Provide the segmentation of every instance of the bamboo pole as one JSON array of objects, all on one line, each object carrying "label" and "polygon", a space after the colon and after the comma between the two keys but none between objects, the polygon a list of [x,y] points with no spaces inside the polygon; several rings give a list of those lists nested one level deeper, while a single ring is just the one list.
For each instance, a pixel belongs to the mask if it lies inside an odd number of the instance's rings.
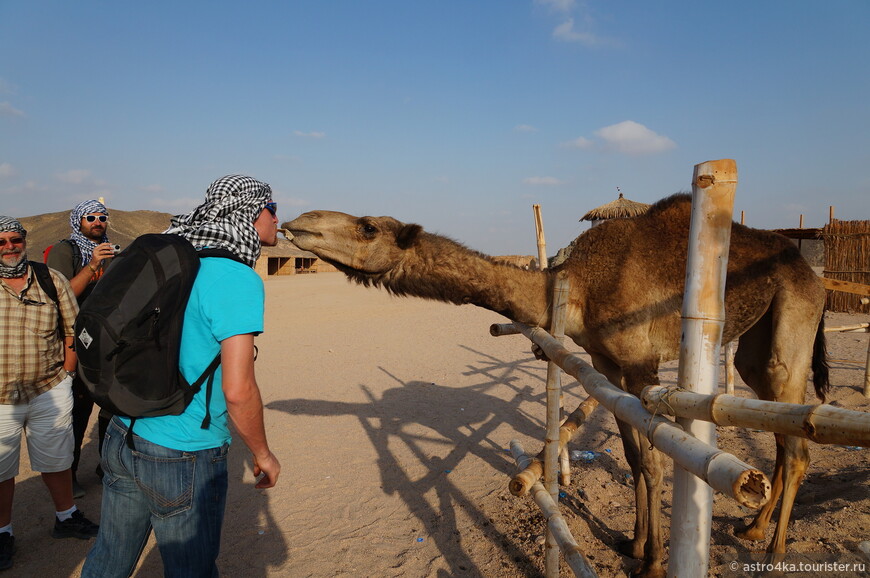
[{"label": "bamboo pole", "polygon": [[870,447],[870,413],[840,408],[825,404],[806,405],[769,401],[725,395],[708,395],[662,386],[649,386],[643,391],[642,402],[649,412],[707,421],[720,426],[735,426],[768,431],[781,434],[803,437],[820,444],[836,444],[853,446]]},{"label": "bamboo pole", "polygon": [[[725,321],[724,296],[734,197],[737,181],[736,161],[725,159],[695,165],[685,292],[682,313],[682,338],[678,376],[678,384],[685,389],[694,389],[701,393],[715,393],[718,386],[718,372],[721,341]],[[683,468],[675,466],[671,524],[669,576],[701,576],[707,574],[712,520],[712,488]],[[680,418],[676,420],[688,433],[715,448],[716,438],[715,426],[707,422]]]},{"label": "bamboo pole", "polygon": [[546,246],[540,204],[534,204],[533,208],[535,223],[537,243],[539,264],[539,269],[543,270],[547,268],[548,264],[546,253]]},{"label": "bamboo pole", "polygon": [[[588,396],[568,417],[559,429],[559,451],[561,456],[568,444],[576,435],[582,425],[599,404],[595,398]],[[512,478],[509,484],[509,491],[516,496],[523,496],[529,491],[533,484],[539,480],[543,474],[544,468],[544,448],[538,455],[532,458],[526,467]]]},{"label": "bamboo pole", "polygon": [[495,337],[513,335],[521,334],[522,333],[518,327],[513,323],[504,323],[500,324],[492,324],[490,327],[490,334]]},{"label": "bamboo pole", "polygon": [[734,394],[735,383],[734,376],[735,372],[734,361],[734,342],[730,342],[724,346],[725,359],[726,393],[730,395]]},{"label": "bamboo pole", "polygon": [[[559,492],[559,482],[557,478],[558,462],[560,451],[561,399],[561,368],[550,360],[547,369],[547,383],[546,387],[547,397],[545,452],[544,461],[544,485],[554,502],[558,504]],[[560,342],[564,336],[568,289],[569,284],[566,273],[560,272],[555,281],[552,300],[551,334]],[[549,578],[559,578],[559,551],[557,542],[548,526],[545,555],[545,575]]]},{"label": "bamboo pole", "polygon": [[852,325],[835,327],[826,327],[824,331],[825,333],[832,332],[866,332],[870,331],[870,323],[865,322]]},{"label": "bamboo pole", "polygon": [[[825,332],[870,332],[870,323],[860,323],[849,326],[831,327],[825,327]],[[868,341],[868,346],[865,364],[865,368],[863,394],[865,397],[870,398],[870,341]]]},{"label": "bamboo pole", "polygon": [[654,416],[645,410],[638,398],[609,383],[606,377],[599,373],[579,356],[571,353],[541,328],[515,323],[516,328],[524,335],[539,346],[549,358],[558,364],[564,371],[578,380],[587,392],[620,419],[631,425],[661,451],[683,467],[706,481],[716,490],[749,508],[760,508],[770,498],[770,483],[762,472],[742,462],[732,455],[701,442],[683,431],[676,423],[659,416]]},{"label": "bamboo pole", "polygon": [[[588,578],[597,577],[596,573],[583,554],[571,533],[564,518],[560,512],[558,506],[540,482],[536,481],[532,488],[532,497],[544,514],[549,529],[562,552],[567,564],[577,577]],[[519,467],[524,469],[531,458],[526,455],[519,441],[513,440],[510,445],[511,452]]]}]

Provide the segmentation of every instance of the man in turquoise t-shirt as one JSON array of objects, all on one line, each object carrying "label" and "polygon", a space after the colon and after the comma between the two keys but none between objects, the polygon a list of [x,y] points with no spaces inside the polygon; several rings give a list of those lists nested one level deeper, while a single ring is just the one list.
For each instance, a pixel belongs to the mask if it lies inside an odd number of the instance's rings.
[{"label": "man in turquoise t-shirt", "polygon": [[221,357],[209,406],[211,421],[209,429],[200,429],[206,409],[206,387],[199,392],[181,415],[137,419],[134,434],[135,453],[124,443],[130,420],[114,417],[105,436],[102,466],[105,473],[100,533],[82,568],[82,577],[129,577],[153,528],[166,576],[217,576],[216,560],[219,550],[228,479],[226,458],[230,440],[229,419],[252,454],[258,489],[274,487],[281,467],[267,445],[262,403],[254,372],[254,337],[263,331],[264,299],[263,282],[253,269],[262,245],[275,245],[277,234],[276,204],[272,200],[270,186],[250,178],[236,175],[220,178],[209,187],[205,203],[187,215],[174,216],[168,232],[186,237],[197,249],[220,248],[231,251],[242,262],[220,257],[203,257],[185,313],[180,354],[180,369],[189,383],[200,375],[220,351]]}]

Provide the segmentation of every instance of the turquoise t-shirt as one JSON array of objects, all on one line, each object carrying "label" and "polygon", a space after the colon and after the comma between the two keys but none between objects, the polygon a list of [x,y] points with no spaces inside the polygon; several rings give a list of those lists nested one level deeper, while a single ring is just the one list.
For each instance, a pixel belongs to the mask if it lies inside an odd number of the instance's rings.
[{"label": "turquoise t-shirt", "polygon": [[[189,383],[193,383],[204,371],[220,350],[220,341],[236,335],[262,333],[264,322],[264,282],[252,268],[227,258],[209,257],[201,259],[201,266],[194,283],[185,313],[180,353],[180,366],[182,374]],[[221,446],[231,440],[225,399],[221,385],[222,372],[220,365],[215,375],[210,406],[211,423],[208,429],[202,429],[201,424],[205,414],[206,384],[194,397],[183,414],[136,419],[133,432],[155,444],[182,451],[197,451]]]}]

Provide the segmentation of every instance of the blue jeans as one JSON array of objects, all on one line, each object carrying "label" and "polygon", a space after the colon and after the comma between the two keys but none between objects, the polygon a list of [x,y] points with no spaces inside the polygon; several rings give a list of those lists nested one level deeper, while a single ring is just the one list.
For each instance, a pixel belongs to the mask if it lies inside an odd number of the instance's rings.
[{"label": "blue jeans", "polygon": [[228,482],[227,467],[227,446],[192,452],[178,451],[154,444],[134,434],[135,451],[128,448],[125,439],[127,428],[119,421],[113,418],[106,432],[101,464],[105,473],[99,535],[84,564],[81,576],[85,578],[128,577],[133,571],[153,528],[162,559],[165,577],[205,577],[218,576],[216,561],[219,551]]}]

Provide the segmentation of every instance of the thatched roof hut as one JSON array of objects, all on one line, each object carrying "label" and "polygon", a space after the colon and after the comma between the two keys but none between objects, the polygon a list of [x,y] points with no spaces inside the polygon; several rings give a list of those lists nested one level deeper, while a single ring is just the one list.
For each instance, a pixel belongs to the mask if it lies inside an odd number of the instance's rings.
[{"label": "thatched roof hut", "polygon": [[[651,205],[633,201],[625,198],[620,191],[618,198],[611,202],[589,211],[579,221],[591,221],[591,225],[594,227],[603,221],[611,219],[626,218],[632,217],[643,214],[649,209]],[[574,246],[573,240],[570,245],[559,250],[556,255],[550,261],[550,267],[553,267],[563,262],[567,259]]]},{"label": "thatched roof hut", "polygon": [[599,221],[608,219],[633,217],[645,213],[651,205],[637,202],[625,198],[620,191],[618,198],[611,202],[589,211],[579,221]]}]

